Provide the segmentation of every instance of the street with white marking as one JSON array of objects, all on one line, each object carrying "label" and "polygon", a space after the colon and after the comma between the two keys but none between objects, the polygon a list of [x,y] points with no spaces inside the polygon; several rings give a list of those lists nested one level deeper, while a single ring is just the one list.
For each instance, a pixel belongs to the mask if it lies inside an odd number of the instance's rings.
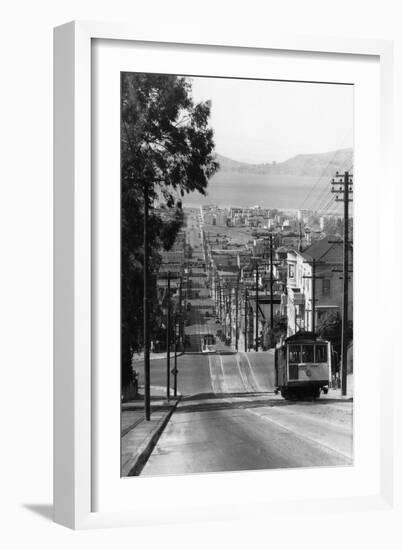
[{"label": "street with white marking", "polygon": [[[240,339],[238,346],[230,345],[219,334],[214,350],[203,354],[200,345],[205,334],[220,333],[215,317],[206,316],[204,302],[210,299],[206,274],[197,267],[194,271],[190,288],[197,289],[197,301],[192,303],[186,315],[185,333],[189,342],[177,357],[177,388],[180,400],[141,472],[142,476],[282,468],[330,466],[347,466],[353,464],[353,401],[351,396],[342,397],[339,390],[330,388],[327,394],[322,392],[319,399],[286,400],[275,393],[275,372],[274,349],[263,351],[245,351]],[[166,395],[167,371],[167,359],[163,356],[151,360],[150,372],[151,388],[162,388],[160,395]],[[187,242],[194,249],[201,248],[201,233],[194,216],[187,220]],[[135,364],[141,387],[144,383],[143,363],[139,359]],[[173,395],[173,377],[171,373],[170,379],[171,395]],[[191,303],[190,292],[185,297]],[[169,368],[173,367],[171,358]]]},{"label": "street with white marking", "polygon": [[[183,355],[178,358],[178,389],[182,396],[178,406],[143,470],[141,475],[162,475],[189,473],[279,468],[348,465],[352,465],[352,402],[329,394],[316,401],[288,402],[273,393],[274,368],[274,355],[269,352],[234,353],[203,355]],[[166,378],[166,360],[154,360],[151,365],[151,383],[162,387]]]}]

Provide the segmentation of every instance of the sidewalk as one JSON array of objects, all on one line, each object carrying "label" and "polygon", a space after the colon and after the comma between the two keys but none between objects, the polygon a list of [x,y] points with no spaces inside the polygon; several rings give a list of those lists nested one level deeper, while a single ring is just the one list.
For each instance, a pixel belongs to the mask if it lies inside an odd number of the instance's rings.
[{"label": "sidewalk", "polygon": [[[166,359],[167,358],[167,354],[166,352],[162,352],[158,353],[150,352],[150,360]],[[135,353],[132,358],[132,362],[133,364],[137,362],[143,362],[144,360],[144,354],[142,353],[138,353],[140,354]],[[179,351],[178,349],[177,356],[178,357],[184,354],[183,350]],[[170,358],[174,358],[175,356],[175,352],[171,350],[170,354]]]},{"label": "sidewalk", "polygon": [[165,392],[165,388],[151,387],[151,416],[150,421],[146,421],[144,417],[144,403],[142,397],[138,400],[122,403],[121,444],[121,477],[139,475],[157,443],[178,403],[181,397],[173,398],[169,401],[162,397]]},{"label": "sidewalk", "polygon": [[347,374],[347,391],[345,396],[341,396],[341,388],[329,388],[328,394],[326,395],[322,393],[320,398],[326,399],[324,398],[333,399],[337,398],[338,399],[349,400],[353,399],[354,395],[354,374]]}]

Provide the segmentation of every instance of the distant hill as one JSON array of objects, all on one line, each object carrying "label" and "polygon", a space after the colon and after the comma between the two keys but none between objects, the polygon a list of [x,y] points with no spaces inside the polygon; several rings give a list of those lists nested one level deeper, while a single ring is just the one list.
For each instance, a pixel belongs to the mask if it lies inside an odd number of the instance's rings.
[{"label": "distant hill", "polygon": [[300,154],[285,161],[277,163],[250,164],[237,161],[218,154],[216,156],[217,160],[220,164],[220,171],[244,174],[307,176],[333,176],[336,171],[350,170],[353,164],[353,149],[349,148],[324,153],[314,154]]}]

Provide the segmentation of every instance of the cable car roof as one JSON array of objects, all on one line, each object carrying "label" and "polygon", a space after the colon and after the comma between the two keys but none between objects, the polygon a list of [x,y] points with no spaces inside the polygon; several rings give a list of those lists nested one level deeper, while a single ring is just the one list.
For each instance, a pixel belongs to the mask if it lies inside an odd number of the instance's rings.
[{"label": "cable car roof", "polygon": [[295,334],[288,337],[283,341],[286,343],[311,343],[318,342],[323,343],[328,341],[323,339],[315,333],[311,331],[300,331]]}]

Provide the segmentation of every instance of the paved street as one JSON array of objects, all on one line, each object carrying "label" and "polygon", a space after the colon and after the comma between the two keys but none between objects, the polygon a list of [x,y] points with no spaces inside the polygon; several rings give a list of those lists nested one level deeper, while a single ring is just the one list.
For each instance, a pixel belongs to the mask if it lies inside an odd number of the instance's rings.
[{"label": "paved street", "polygon": [[[347,465],[352,463],[352,402],[339,399],[331,393],[315,402],[288,402],[273,393],[274,355],[270,352],[248,353],[240,352],[231,354],[195,355],[183,355],[178,358],[178,388],[183,397],[142,472],[142,475],[161,475],[253,469]],[[151,385],[164,385],[166,378],[166,364],[163,359],[151,362]]]},{"label": "paved street", "polygon": [[[254,393],[273,392],[274,360],[274,354],[270,352],[228,353],[222,354],[184,354],[178,356],[178,391],[184,396],[192,396],[196,397],[201,394],[212,394],[216,395],[232,393]],[[166,386],[166,358],[151,361],[151,386]],[[139,372],[140,386],[143,382],[143,362],[136,362],[136,368]],[[173,388],[173,380],[171,375],[171,388]],[[171,369],[173,366],[173,360],[171,356]]]},{"label": "paved street", "polygon": [[[207,275],[198,262],[205,254],[202,249],[201,228],[195,211],[186,218],[186,241],[193,251],[194,265],[185,285],[185,303],[189,305],[186,312],[184,331],[187,342],[184,353],[178,354],[178,393],[181,398],[141,471],[142,476],[282,468],[352,465],[353,461],[353,403],[351,398],[341,398],[340,391],[331,389],[317,401],[289,401],[274,393],[274,350],[245,352],[242,330],[240,334],[238,353],[217,336],[214,347],[215,353],[201,354],[201,342],[205,334],[217,335],[224,327],[216,321],[216,314],[205,314],[212,301]],[[151,359],[150,376],[154,395],[166,397],[167,364],[165,355]],[[138,373],[140,388],[144,382],[144,366],[141,360],[136,360],[134,366]],[[127,410],[123,419],[129,425],[137,413]],[[132,446],[124,446],[129,461]],[[173,396],[174,379],[171,373],[170,384]],[[171,354],[170,369],[174,368],[174,360]],[[129,433],[125,437],[134,441],[134,435]]]}]

